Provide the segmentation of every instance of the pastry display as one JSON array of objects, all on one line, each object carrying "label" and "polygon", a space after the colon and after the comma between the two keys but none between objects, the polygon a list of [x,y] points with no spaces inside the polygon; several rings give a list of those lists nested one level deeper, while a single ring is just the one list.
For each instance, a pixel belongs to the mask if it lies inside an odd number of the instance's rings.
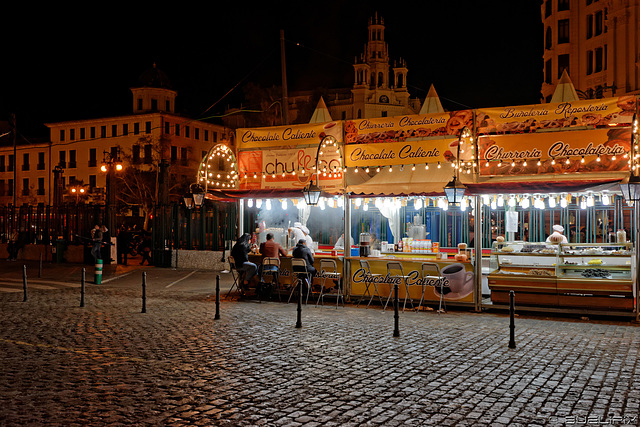
[{"label": "pastry display", "polygon": [[595,268],[585,269],[581,274],[582,276],[586,278],[606,278],[610,276],[611,272],[605,269]]}]

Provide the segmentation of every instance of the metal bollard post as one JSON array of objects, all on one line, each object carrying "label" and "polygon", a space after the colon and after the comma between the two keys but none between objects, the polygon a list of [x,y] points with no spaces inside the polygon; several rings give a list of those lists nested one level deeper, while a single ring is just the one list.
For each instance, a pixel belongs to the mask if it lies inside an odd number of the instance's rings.
[{"label": "metal bollard post", "polygon": [[146,314],[146,272],[142,272],[142,308],[141,312]]},{"label": "metal bollard post", "polygon": [[219,320],[220,318],[220,275],[216,275],[216,294],[215,305],[216,309],[215,313],[214,320]]},{"label": "metal bollard post", "polygon": [[516,348],[515,337],[515,325],[514,321],[515,313],[515,294],[512,289],[509,294],[510,300],[510,306],[509,310],[510,314],[510,339],[508,347],[512,349]]},{"label": "metal bollard post", "polygon": [[82,267],[81,284],[81,294],[80,307],[85,307],[85,279],[86,269]]},{"label": "metal bollard post", "polygon": [[102,280],[103,260],[101,259],[96,259],[95,263],[94,282],[96,284],[101,284]]},{"label": "metal bollard post", "polygon": [[394,328],[393,337],[398,337],[400,336],[399,327],[399,303],[398,299],[399,293],[399,287],[398,283],[394,283]]},{"label": "metal bollard post", "polygon": [[23,265],[23,302],[25,302],[28,300],[27,293],[27,272],[26,274],[27,269],[26,265]]},{"label": "metal bollard post", "polygon": [[301,316],[302,310],[302,279],[298,279],[298,294],[299,294],[297,310],[297,317],[296,328],[301,328],[302,326]]}]

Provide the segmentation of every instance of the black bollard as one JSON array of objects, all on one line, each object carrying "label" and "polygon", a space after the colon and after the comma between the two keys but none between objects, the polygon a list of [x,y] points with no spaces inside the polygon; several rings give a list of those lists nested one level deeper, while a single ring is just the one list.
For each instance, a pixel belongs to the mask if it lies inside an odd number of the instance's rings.
[{"label": "black bollard", "polygon": [[215,313],[214,320],[219,320],[220,318],[220,275],[216,275],[216,286]]},{"label": "black bollard", "polygon": [[398,299],[399,293],[399,287],[398,283],[394,283],[394,328],[393,337],[398,337],[400,336],[399,327],[399,303]]},{"label": "black bollard", "polygon": [[27,293],[27,272],[26,274],[27,269],[26,265],[23,265],[23,302],[25,302],[28,300]]},{"label": "black bollard", "polygon": [[302,326],[301,316],[302,310],[302,279],[298,279],[298,293],[299,297],[298,300],[297,313],[297,317],[296,328],[301,328]]},{"label": "black bollard", "polygon": [[141,312],[146,314],[146,272],[142,272],[142,308]]},{"label": "black bollard", "polygon": [[86,272],[85,268],[82,268],[81,283],[81,294],[80,307],[85,307],[85,284]]},{"label": "black bollard", "polygon": [[510,314],[510,339],[508,347],[512,349],[516,348],[515,337],[515,325],[514,321],[515,313],[515,294],[513,290],[511,290],[509,295],[510,299],[510,306],[509,310]]}]

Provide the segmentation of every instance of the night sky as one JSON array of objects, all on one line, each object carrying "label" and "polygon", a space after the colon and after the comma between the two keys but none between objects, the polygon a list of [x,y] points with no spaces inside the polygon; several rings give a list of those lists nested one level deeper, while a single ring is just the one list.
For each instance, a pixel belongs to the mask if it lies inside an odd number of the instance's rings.
[{"label": "night sky", "polygon": [[408,83],[411,96],[423,98],[433,83],[446,110],[537,103],[542,79],[542,28],[539,1],[494,0],[481,2],[379,2],[365,1],[275,2],[229,2],[218,12],[212,5],[182,3],[179,10],[154,4],[153,9],[129,5],[117,10],[86,10],[79,16],[71,11],[47,10],[11,11],[12,26],[2,26],[3,62],[0,71],[0,120],[6,120],[13,111],[23,135],[47,136],[43,123],[129,114],[132,107],[130,88],[135,85],[140,74],[154,63],[167,74],[178,93],[178,109],[183,113],[196,118],[222,114],[228,106],[238,107],[242,101],[242,87],[250,81],[266,86],[281,85],[280,52],[280,29],[285,31],[288,91],[346,87],[353,85],[353,60],[363,52],[367,37],[368,19],[376,13],[385,20],[387,41],[391,59],[405,58],[409,70]]}]

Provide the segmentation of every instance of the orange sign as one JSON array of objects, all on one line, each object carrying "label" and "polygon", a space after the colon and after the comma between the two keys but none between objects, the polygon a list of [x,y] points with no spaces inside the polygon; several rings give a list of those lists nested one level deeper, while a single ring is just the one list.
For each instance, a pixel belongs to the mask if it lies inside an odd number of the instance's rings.
[{"label": "orange sign", "polygon": [[489,135],[478,137],[480,160],[480,175],[526,175],[533,174],[614,171],[628,170],[628,154],[630,150],[631,131],[630,127],[567,132],[553,132],[518,135]]}]

